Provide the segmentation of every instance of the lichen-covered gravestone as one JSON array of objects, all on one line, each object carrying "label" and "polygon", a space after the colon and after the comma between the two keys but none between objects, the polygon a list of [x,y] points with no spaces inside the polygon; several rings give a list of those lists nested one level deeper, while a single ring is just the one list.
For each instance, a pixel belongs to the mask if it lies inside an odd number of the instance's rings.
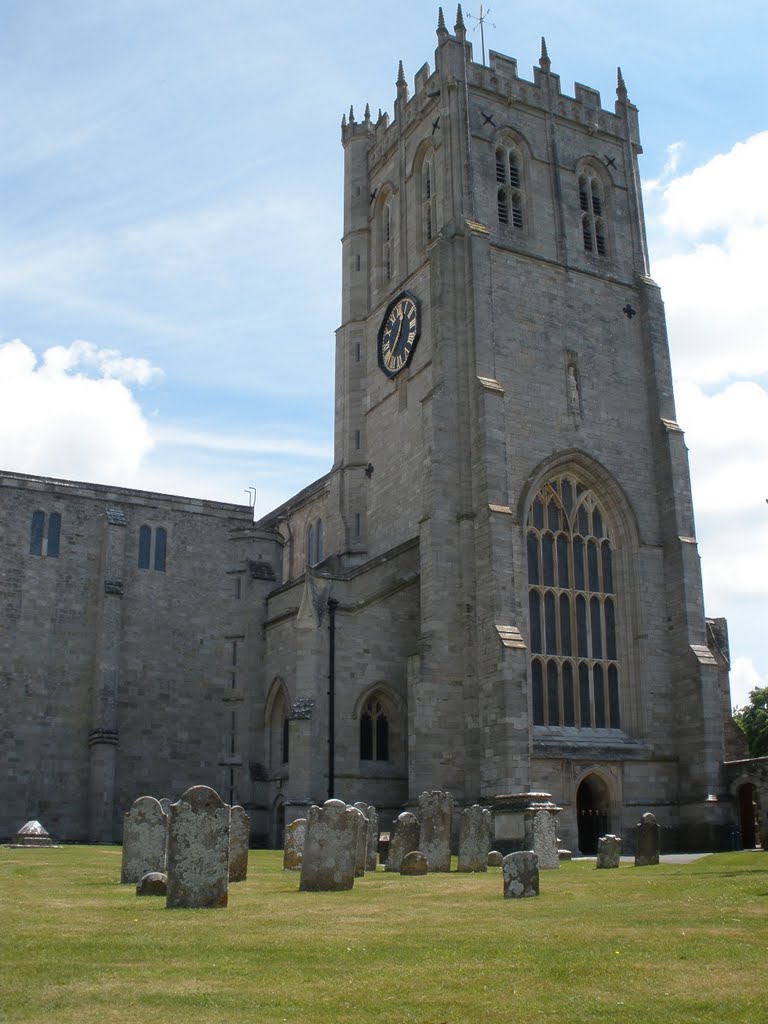
[{"label": "lichen-covered gravestone", "polygon": [[599,838],[598,842],[598,846],[596,868],[618,868],[620,863],[621,843],[621,839],[615,835],[609,834]]},{"label": "lichen-covered gravestone", "polygon": [[404,856],[410,852],[419,849],[420,824],[417,818],[410,812],[402,812],[395,821],[393,832],[390,839],[385,867],[385,871],[399,873]]},{"label": "lichen-covered gravestone", "polygon": [[285,827],[284,846],[283,869],[297,871],[301,870],[306,833],[307,818],[297,818]]},{"label": "lichen-covered gravestone", "polygon": [[492,833],[493,823],[491,812],[477,804],[463,809],[461,816],[457,870],[461,872],[486,872],[488,864],[488,855]]},{"label": "lichen-covered gravestone", "polygon": [[559,869],[559,859],[555,817],[543,808],[535,814],[533,821],[533,848],[538,858],[538,869]]},{"label": "lichen-covered gravestone", "polygon": [[166,850],[169,819],[163,810],[160,801],[150,796],[143,796],[136,799],[124,816],[123,825],[121,883],[128,884],[136,884],[145,875],[151,872],[166,873]]},{"label": "lichen-covered gravestone", "polygon": [[166,908],[209,908],[226,907],[228,902],[230,808],[215,791],[205,786],[194,786],[187,790],[178,802],[172,805],[169,823],[167,869],[168,883]]},{"label": "lichen-covered gravestone", "polygon": [[326,801],[322,808],[315,806],[310,807],[307,818],[307,828],[301,868],[300,889],[306,891],[339,891],[353,888],[360,812],[348,808],[342,800],[332,799]]},{"label": "lichen-covered gravestone", "polygon": [[649,812],[642,815],[641,821],[636,825],[636,849],[634,863],[636,867],[659,865],[659,828],[655,816]]},{"label": "lichen-covered gravestone", "polygon": [[371,805],[367,805],[363,802],[357,802],[353,805],[364,814],[368,821],[367,853],[365,871],[375,871],[377,864],[377,855],[379,834],[378,819],[378,815],[375,806]]},{"label": "lichen-covered gravestone", "polygon": [[229,882],[236,882],[245,881],[247,877],[250,830],[250,821],[242,806],[235,805],[231,807],[230,818],[229,874]]},{"label": "lichen-covered gravestone", "polygon": [[539,875],[537,855],[532,851],[517,851],[505,856],[502,863],[503,891],[504,897],[512,899],[539,896]]},{"label": "lichen-covered gravestone", "polygon": [[421,851],[411,851],[402,858],[400,869],[400,874],[404,876],[418,876],[428,874],[429,870],[428,860]]},{"label": "lichen-covered gravestone", "polygon": [[418,817],[421,828],[418,848],[427,857],[430,872],[448,872],[450,868],[450,841],[453,806],[453,797],[449,792],[435,791],[420,793],[418,805]]},{"label": "lichen-covered gravestone", "polygon": [[368,831],[368,820],[366,815],[359,807],[348,805],[348,809],[356,814],[357,828],[357,833],[355,857],[355,877],[363,877],[365,874],[367,859]]}]

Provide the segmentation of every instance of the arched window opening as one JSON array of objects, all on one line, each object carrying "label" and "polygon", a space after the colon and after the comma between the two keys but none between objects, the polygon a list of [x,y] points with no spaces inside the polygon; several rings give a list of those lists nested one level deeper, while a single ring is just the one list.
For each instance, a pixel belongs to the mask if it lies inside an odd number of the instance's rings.
[{"label": "arched window opening", "polygon": [[287,691],[283,682],[279,678],[274,681],[267,704],[265,721],[269,745],[267,755],[270,772],[279,777],[285,777],[290,757],[290,730],[291,708]]},{"label": "arched window opening", "polygon": [[38,510],[33,513],[31,522],[30,545],[30,554],[35,555],[42,555],[43,535],[44,531],[45,515],[43,511]]},{"label": "arched window opening", "polygon": [[311,565],[314,564],[315,537],[314,526],[310,525],[307,532],[307,551],[306,556],[307,564]]},{"label": "arched window opening", "polygon": [[579,204],[581,212],[581,226],[584,251],[599,256],[607,256],[606,234],[604,220],[604,202],[602,184],[597,176],[587,173],[582,173],[579,178]]},{"label": "arched window opening", "polygon": [[422,207],[423,239],[425,246],[435,237],[437,229],[436,220],[436,189],[433,159],[431,155],[423,160],[421,173],[422,187]]},{"label": "arched window opening", "polygon": [[392,249],[393,244],[392,205],[391,196],[382,205],[381,218],[382,258],[382,264],[385,280],[388,281],[392,278],[393,267],[392,258],[393,254]]},{"label": "arched window opening", "polygon": [[495,151],[495,175],[497,186],[497,212],[499,224],[503,226],[511,225],[518,230],[524,228],[524,203],[522,165],[519,153],[511,143],[498,146]]},{"label": "arched window opening", "polygon": [[360,717],[360,759],[368,761],[389,761],[389,720],[379,698],[373,697],[365,705]]},{"label": "arched window opening", "polygon": [[321,519],[317,521],[316,530],[316,542],[315,561],[318,563],[322,561],[324,556],[323,547],[323,523]]},{"label": "arched window opening", "polygon": [[57,512],[49,513],[46,532],[46,514],[41,510],[37,510],[32,513],[30,532],[30,541],[29,554],[43,557],[44,549],[46,557],[55,558],[59,557],[61,522],[61,514]]},{"label": "arched window opening", "polygon": [[608,520],[594,493],[573,474],[565,474],[546,483],[534,500],[527,516],[527,555],[528,563],[532,704],[534,725],[603,729],[620,729],[620,667],[617,636],[619,606],[614,586],[612,548],[614,543]]}]

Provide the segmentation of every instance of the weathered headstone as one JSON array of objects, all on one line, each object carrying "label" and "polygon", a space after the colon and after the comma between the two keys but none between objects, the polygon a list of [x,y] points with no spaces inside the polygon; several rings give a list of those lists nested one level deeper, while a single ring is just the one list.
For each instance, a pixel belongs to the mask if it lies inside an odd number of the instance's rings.
[{"label": "weathered headstone", "polygon": [[250,830],[249,818],[241,805],[235,805],[231,807],[230,817],[229,882],[236,882],[245,881],[247,877]]},{"label": "weathered headstone", "polygon": [[533,821],[533,848],[538,858],[538,864],[539,870],[546,869],[559,869],[558,842],[557,844],[555,818],[548,810],[542,809],[535,814]]},{"label": "weathered headstone", "polygon": [[659,864],[659,828],[655,816],[649,812],[642,815],[641,821],[636,826],[635,866],[650,866]]},{"label": "weathered headstone", "polygon": [[620,863],[621,843],[621,839],[615,835],[609,834],[598,839],[598,846],[596,868],[618,868]]},{"label": "weathered headstone", "polygon": [[503,887],[504,898],[519,898],[539,896],[539,875],[537,855],[532,851],[518,851],[505,856],[502,863]]},{"label": "weathered headstone", "polygon": [[136,883],[148,872],[166,872],[166,850],[169,819],[163,810],[160,801],[150,796],[143,796],[136,799],[129,810],[125,814],[123,820],[121,883]]},{"label": "weathered headstone", "polygon": [[13,846],[22,847],[48,847],[53,845],[50,835],[38,820],[33,820],[26,823],[16,834]]},{"label": "weathered headstone", "polygon": [[420,824],[417,818],[410,812],[402,812],[396,820],[390,838],[385,866],[385,871],[399,873],[403,857],[408,853],[419,849]]},{"label": "weathered headstone", "polygon": [[367,856],[365,870],[368,871],[375,871],[377,864],[377,856],[379,837],[379,833],[378,814],[374,805],[367,805],[363,802],[356,802],[354,806],[364,814],[368,820]]},{"label": "weathered headstone", "polygon": [[169,824],[167,866],[168,884],[166,908],[207,908],[226,907],[228,899],[228,872],[230,809],[215,791],[205,786],[193,786],[171,808]]},{"label": "weathered headstone", "polygon": [[437,790],[420,794],[418,805],[418,817],[421,829],[418,849],[424,853],[429,863],[429,872],[446,872],[450,870],[450,841],[453,806],[453,796],[448,792]]},{"label": "weathered headstone", "polygon": [[424,854],[420,851],[411,851],[402,858],[400,869],[400,874],[404,876],[414,876],[425,875],[429,873],[429,866],[428,861]]},{"label": "weathered headstone", "polygon": [[136,886],[136,896],[167,896],[167,875],[161,872],[149,872],[140,879]]},{"label": "weathered headstone", "polygon": [[301,867],[300,889],[306,891],[335,891],[351,889],[354,884],[359,814],[355,809],[348,809],[342,800],[332,799],[326,801],[322,808],[315,806],[310,807],[307,818],[307,828]]},{"label": "weathered headstone", "polygon": [[307,818],[297,818],[285,827],[283,869],[297,871],[301,869],[306,834]]},{"label": "weathered headstone", "polygon": [[488,867],[501,867],[503,862],[503,856],[500,851],[493,850],[488,853]]},{"label": "weathered headstone", "polygon": [[369,826],[367,817],[364,812],[357,807],[348,805],[348,809],[356,815],[357,828],[357,832],[355,856],[355,866],[354,871],[355,877],[363,877],[365,874],[367,859],[368,830]]},{"label": "weathered headstone", "polygon": [[457,870],[461,872],[486,872],[488,864],[488,855],[492,833],[493,823],[491,811],[476,804],[463,809],[461,816]]}]

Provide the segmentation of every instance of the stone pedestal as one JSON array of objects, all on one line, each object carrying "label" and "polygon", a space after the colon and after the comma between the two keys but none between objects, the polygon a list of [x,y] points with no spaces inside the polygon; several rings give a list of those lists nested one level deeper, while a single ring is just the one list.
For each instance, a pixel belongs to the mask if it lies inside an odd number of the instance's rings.
[{"label": "stone pedestal", "polygon": [[534,835],[533,824],[536,814],[544,809],[554,816],[563,809],[551,801],[551,794],[539,792],[510,794],[496,795],[492,810],[494,822],[494,832],[493,847],[504,855],[534,848]]}]

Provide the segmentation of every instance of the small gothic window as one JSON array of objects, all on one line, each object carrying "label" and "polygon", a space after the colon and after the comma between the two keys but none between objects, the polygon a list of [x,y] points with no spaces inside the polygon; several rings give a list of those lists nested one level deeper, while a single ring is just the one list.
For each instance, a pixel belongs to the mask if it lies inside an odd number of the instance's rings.
[{"label": "small gothic window", "polygon": [[366,704],[360,717],[360,760],[383,761],[389,760],[389,724],[387,716],[378,697],[372,697]]},{"label": "small gothic window", "polygon": [[46,552],[48,557],[58,557],[59,551],[61,520],[60,513],[55,512],[50,514],[49,519],[47,545]]},{"label": "small gothic window", "polygon": [[310,524],[307,534],[307,555],[306,553],[307,563],[310,565],[314,564],[314,527]]},{"label": "small gothic window", "polygon": [[595,254],[602,257],[607,255],[606,235],[603,217],[604,213],[604,205],[602,185],[598,177],[587,172],[580,175],[578,184],[579,190],[579,202],[581,213],[581,227],[584,252]]},{"label": "small gothic window", "polygon": [[42,549],[45,518],[45,513],[39,510],[33,513],[31,524],[30,547],[30,554],[35,555],[42,555]]},{"label": "small gothic window", "polygon": [[524,228],[524,204],[522,166],[519,153],[511,143],[504,143],[495,149],[495,175],[497,186],[497,214],[500,225],[511,225],[518,230]]},{"label": "small gothic window", "polygon": [[149,569],[152,564],[155,570],[165,572],[166,568],[167,544],[167,532],[165,528],[159,526],[154,532],[154,550],[153,546],[153,532],[151,527],[145,524],[141,526],[139,532],[138,555],[137,563],[139,569]]},{"label": "small gothic window", "polygon": [[48,516],[47,531],[46,530],[46,514],[41,510],[37,510],[33,513],[31,521],[29,554],[43,556],[45,546],[45,555],[50,558],[55,558],[59,557],[61,521],[61,514],[57,512],[52,513]]},{"label": "small gothic window", "polygon": [[433,158],[429,156],[423,160],[421,173],[422,187],[423,242],[426,246],[436,235],[436,200],[434,166]]},{"label": "small gothic window", "polygon": [[382,264],[385,282],[391,280],[393,271],[393,235],[392,212],[392,201],[390,195],[383,204],[381,211],[381,231],[382,253]]}]

